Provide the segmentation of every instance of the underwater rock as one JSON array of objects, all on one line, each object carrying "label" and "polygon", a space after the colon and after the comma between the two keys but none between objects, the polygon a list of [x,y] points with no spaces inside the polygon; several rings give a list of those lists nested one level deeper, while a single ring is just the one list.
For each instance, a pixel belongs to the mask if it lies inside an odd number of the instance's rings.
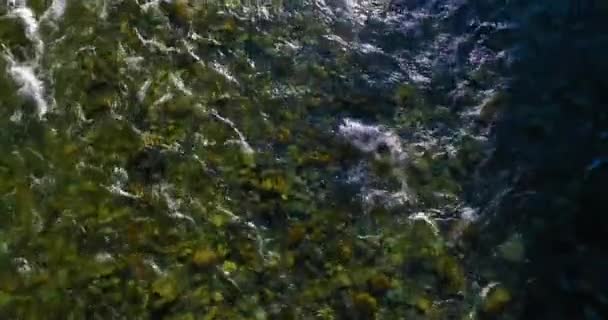
[{"label": "underwater rock", "polygon": [[192,258],[192,261],[194,265],[201,268],[205,268],[210,267],[218,263],[220,259],[219,255],[213,250],[208,248],[202,248],[195,251]]},{"label": "underwater rock", "polygon": [[181,27],[186,26],[193,17],[194,11],[191,5],[189,0],[176,0],[172,1],[162,1],[161,6],[167,13],[169,17],[170,21]]},{"label": "underwater rock", "polygon": [[353,295],[352,299],[353,305],[357,314],[361,319],[365,319],[372,318],[376,312],[378,308],[378,303],[376,299],[368,293],[364,292],[358,292]]},{"label": "underwater rock", "polygon": [[137,153],[128,161],[127,168],[130,177],[132,177],[137,181],[141,181],[145,183],[155,183],[162,180],[167,170],[167,161],[165,153],[157,148],[147,147]]},{"label": "underwater rock", "polygon": [[502,244],[499,246],[498,250],[499,256],[508,261],[513,262],[523,262],[525,258],[525,245],[522,236],[519,234],[515,234],[512,236]]},{"label": "underwater rock", "polygon": [[370,288],[373,293],[381,295],[385,293],[392,288],[391,280],[387,275],[383,274],[378,274],[373,276],[368,280],[368,281]]},{"label": "underwater rock", "polygon": [[345,119],[339,127],[339,133],[348,141],[363,152],[373,154],[377,157],[381,157],[384,154],[388,154],[394,163],[401,163],[407,159],[407,155],[404,151],[401,143],[401,139],[394,133],[380,126],[367,125],[352,119]]},{"label": "underwater rock", "polygon": [[424,314],[427,314],[431,309],[433,305],[432,301],[425,297],[420,297],[415,300],[414,305],[416,309],[420,312]]},{"label": "underwater rock", "polygon": [[304,226],[300,225],[297,225],[293,226],[288,229],[287,238],[287,242],[288,246],[296,246],[305,239],[306,233],[306,229]]},{"label": "underwater rock", "polygon": [[485,314],[491,316],[496,316],[501,313],[512,299],[511,293],[505,288],[501,285],[497,283],[493,283],[484,288],[481,294],[482,298],[481,311]]},{"label": "underwater rock", "polygon": [[480,107],[479,116],[479,120],[484,123],[490,123],[494,121],[498,117],[501,110],[507,106],[508,99],[505,93],[496,93],[492,95],[485,100]]}]

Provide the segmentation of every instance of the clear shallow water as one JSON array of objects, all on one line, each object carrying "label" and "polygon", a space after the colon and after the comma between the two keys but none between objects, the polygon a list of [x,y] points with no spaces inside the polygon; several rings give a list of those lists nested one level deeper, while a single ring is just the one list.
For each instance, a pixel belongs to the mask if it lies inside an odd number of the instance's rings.
[{"label": "clear shallow water", "polygon": [[[482,151],[483,139],[472,135],[470,115],[491,90],[478,92],[462,110],[447,104],[462,86],[457,85],[440,100],[426,94],[443,74],[437,70],[474,70],[491,54],[470,50],[475,58],[458,62],[454,53],[465,36],[439,32],[438,23],[459,7],[457,2],[441,7],[420,6],[403,11],[377,1],[307,2],[278,10],[236,6],[203,5],[196,1],[21,1],[5,6],[0,28],[2,51],[0,85],[0,148],[5,156],[0,160],[1,252],[0,311],[10,318],[47,319],[50,313],[60,318],[279,319],[442,319],[474,316],[479,299],[497,285],[480,290],[467,274],[459,239],[475,215],[462,199],[463,187]],[[499,290],[498,306],[509,294]]]}]

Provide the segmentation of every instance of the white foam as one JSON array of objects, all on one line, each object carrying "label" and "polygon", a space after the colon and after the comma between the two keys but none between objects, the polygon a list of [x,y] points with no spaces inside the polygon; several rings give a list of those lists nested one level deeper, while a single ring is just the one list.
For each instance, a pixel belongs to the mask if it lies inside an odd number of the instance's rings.
[{"label": "white foam", "polygon": [[360,150],[366,153],[373,153],[378,156],[379,149],[386,147],[389,151],[392,160],[396,162],[401,162],[407,159],[407,155],[404,151],[402,146],[400,137],[395,133],[380,126],[368,125],[362,123],[356,120],[350,119],[345,119],[339,127],[340,134],[348,140],[353,145]]},{"label": "white foam", "polygon": [[23,117],[23,112],[22,114],[21,110],[17,110],[10,116],[9,120],[15,123],[20,123]]},{"label": "white foam", "polygon": [[22,96],[32,99],[35,103],[37,107],[39,116],[41,117],[48,112],[48,104],[44,98],[45,90],[43,83],[36,76],[33,67],[29,65],[16,63],[12,58],[8,57],[9,64],[8,71],[11,76],[20,87],[18,93]]},{"label": "white foam", "polygon": [[377,207],[394,208],[406,205],[410,203],[414,200],[407,190],[403,188],[397,191],[393,191],[369,188],[363,188],[361,194],[363,202],[365,206],[364,208],[369,212],[370,209]]},{"label": "white foam", "polygon": [[140,1],[136,1],[140,7],[141,8],[145,11],[151,8],[158,8],[160,1],[160,0],[145,1],[143,4],[139,4]]},{"label": "white foam", "polygon": [[377,206],[396,207],[416,202],[416,200],[408,186],[403,168],[406,164],[408,156],[403,148],[401,138],[395,133],[381,126],[371,125],[364,124],[356,120],[350,119],[345,119],[339,127],[339,134],[355,147],[365,153],[371,154],[378,159],[388,157],[392,167],[392,173],[399,181],[401,185],[399,189],[395,190],[385,190],[382,186],[379,190],[372,180],[366,178],[370,173],[368,168],[364,165],[360,165],[350,172],[347,179],[350,183],[362,184],[361,192],[362,200],[369,209]]},{"label": "white foam", "polygon": [[171,75],[170,73],[170,79],[173,84],[179,91],[188,96],[189,96],[193,95],[192,91],[188,88],[186,86],[180,76],[172,73]]},{"label": "white foam", "polygon": [[165,54],[169,53],[178,52],[176,48],[168,46],[163,43],[158,41],[155,39],[148,39],[144,38],[137,28],[133,29],[135,30],[136,35],[140,41],[143,45],[149,48],[153,48]]},{"label": "white foam", "polygon": [[15,264],[17,268],[17,271],[21,274],[26,274],[31,273],[33,269],[29,261],[26,259],[22,257],[18,257],[13,259],[14,266]]},{"label": "white foam", "polygon": [[157,106],[167,102],[174,98],[174,95],[170,93],[165,93],[165,94],[155,101],[152,105],[153,106]]},{"label": "white foam", "polygon": [[139,56],[129,56],[124,59],[128,69],[135,70],[139,70],[141,69],[141,65],[145,60],[143,57]]},{"label": "white foam", "polygon": [[139,90],[137,94],[137,98],[140,103],[143,103],[147,95],[147,94],[152,82],[151,79],[147,79],[143,84]]},{"label": "white foam", "polygon": [[161,183],[158,191],[160,196],[164,199],[167,206],[168,212],[169,217],[179,220],[184,220],[190,222],[188,223],[196,224],[195,220],[191,217],[181,212],[182,200],[174,197],[172,194],[174,192],[174,188],[172,185]]},{"label": "white foam", "polygon": [[412,215],[408,218],[412,221],[421,221],[427,224],[431,229],[436,236],[439,235],[439,229],[436,223],[435,222],[427,213],[423,212],[418,212]]},{"label": "white foam", "polygon": [[461,218],[466,221],[476,221],[478,218],[479,217],[477,211],[474,209],[470,207],[465,207],[461,209]]},{"label": "white foam", "polygon": [[[13,57],[8,49],[4,47],[5,53],[4,57],[8,62],[8,72],[14,80],[19,86],[18,93],[22,96],[32,99],[36,105],[39,117],[43,116],[47,113],[49,108],[48,103],[45,98],[45,90],[44,83],[40,80],[36,74],[35,69],[38,66],[44,52],[44,43],[39,33],[39,22],[35,17],[34,13],[27,5],[26,0],[10,0],[6,2],[9,9],[8,16],[17,18],[25,25],[25,36],[35,45],[35,56],[32,61],[26,62],[17,62]],[[61,11],[62,3],[65,8],[64,0],[54,0],[51,9]]]},{"label": "white foam", "polygon": [[49,7],[43,14],[40,20],[54,20],[54,21],[58,20],[64,15],[66,8],[66,1],[64,0],[53,0],[52,4]]},{"label": "white foam", "polygon": [[253,154],[254,152],[253,148],[250,146],[246,139],[244,135],[236,126],[231,120],[221,116],[216,110],[212,110],[211,113],[214,117],[228,125],[237,135],[239,139],[236,142],[241,145],[241,148],[244,153],[249,154]]},{"label": "white foam", "polygon": [[211,66],[216,72],[223,76],[228,80],[231,82],[236,83],[238,84],[238,80],[232,75],[226,67],[218,62],[212,62]]},{"label": "white foam", "polygon": [[21,20],[25,27],[26,37],[35,44],[36,52],[36,59],[38,59],[42,53],[44,48],[44,44],[39,34],[39,24],[35,17],[33,11],[25,5],[25,1],[17,3],[14,8],[9,12],[9,16],[15,17]]}]

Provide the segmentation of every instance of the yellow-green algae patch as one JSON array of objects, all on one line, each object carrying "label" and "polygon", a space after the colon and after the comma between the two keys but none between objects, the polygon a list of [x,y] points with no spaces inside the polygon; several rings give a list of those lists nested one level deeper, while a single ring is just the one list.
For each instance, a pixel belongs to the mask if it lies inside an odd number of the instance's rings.
[{"label": "yellow-green algae patch", "polygon": [[[41,120],[34,116],[32,102],[17,93],[20,86],[4,74],[0,75],[0,212],[0,316],[7,319],[382,319],[439,319],[461,312],[442,302],[467,292],[463,267],[444,237],[427,223],[406,218],[415,210],[446,203],[433,192],[457,195],[461,190],[458,180],[479,156],[475,141],[462,141],[465,151],[451,158],[420,153],[404,170],[422,208],[366,209],[340,179],[348,167],[369,159],[334,135],[335,110],[341,104],[369,109],[373,102],[357,96],[337,96],[328,86],[346,81],[341,74],[355,71],[350,54],[335,48],[332,61],[297,56],[298,48],[316,47],[324,39],[328,27],[312,12],[278,15],[269,20],[233,6],[221,7],[194,1],[153,2],[112,0],[103,2],[69,1],[62,19],[41,24],[40,33],[46,45],[40,68],[54,109]],[[394,98],[395,122],[409,130],[430,121],[453,122],[443,108],[432,108],[412,86],[402,86]],[[21,25],[3,17],[0,21],[0,41],[19,59],[26,59],[33,48]],[[510,300],[499,291],[490,295],[483,312],[496,313]],[[38,18],[48,7],[49,1],[28,2]],[[392,173],[376,164],[387,180]],[[0,57],[2,71],[9,62]]]}]

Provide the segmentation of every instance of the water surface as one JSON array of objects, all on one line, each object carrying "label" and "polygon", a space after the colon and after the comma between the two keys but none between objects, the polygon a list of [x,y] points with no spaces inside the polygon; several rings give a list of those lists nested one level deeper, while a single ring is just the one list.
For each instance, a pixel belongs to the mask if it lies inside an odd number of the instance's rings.
[{"label": "water surface", "polygon": [[[483,78],[483,64],[496,61],[498,53],[473,43],[468,35],[441,26],[453,18],[463,1],[435,2],[400,7],[391,1],[308,1],[281,6],[214,5],[201,1],[70,0],[30,1],[8,1],[0,19],[0,151],[0,203],[3,221],[0,225],[0,312],[9,319],[368,319],[458,319],[476,315],[478,303],[496,284],[482,289],[467,271],[461,240],[476,213],[463,198],[464,187],[484,148],[483,132],[473,128],[479,105],[494,94],[490,83],[470,93],[462,75],[468,72]],[[494,289],[497,310],[510,299],[507,292]]]}]

